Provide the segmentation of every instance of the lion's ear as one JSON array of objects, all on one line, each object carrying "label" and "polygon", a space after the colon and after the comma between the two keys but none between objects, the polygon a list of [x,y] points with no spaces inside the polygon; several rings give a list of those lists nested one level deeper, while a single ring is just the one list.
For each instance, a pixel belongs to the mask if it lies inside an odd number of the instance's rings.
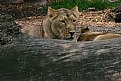
[{"label": "lion's ear", "polygon": [[49,6],[48,9],[48,16],[52,17],[58,13],[58,11],[54,9]]},{"label": "lion's ear", "polygon": [[71,9],[71,10],[75,15],[79,15],[78,6],[76,6]]},{"label": "lion's ear", "polygon": [[76,6],[71,9],[71,10],[75,12],[80,12],[78,10],[78,6]]},{"label": "lion's ear", "polygon": [[76,6],[71,9],[71,10],[75,12],[80,12],[78,10],[78,6]]}]

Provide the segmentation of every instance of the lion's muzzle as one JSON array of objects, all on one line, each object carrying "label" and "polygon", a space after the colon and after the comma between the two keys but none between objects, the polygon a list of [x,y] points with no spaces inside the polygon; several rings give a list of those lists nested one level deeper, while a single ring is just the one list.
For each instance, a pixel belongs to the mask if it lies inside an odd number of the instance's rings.
[{"label": "lion's muzzle", "polygon": [[73,34],[74,36],[75,31],[68,31],[68,34],[66,36],[66,40],[72,40],[73,38]]}]

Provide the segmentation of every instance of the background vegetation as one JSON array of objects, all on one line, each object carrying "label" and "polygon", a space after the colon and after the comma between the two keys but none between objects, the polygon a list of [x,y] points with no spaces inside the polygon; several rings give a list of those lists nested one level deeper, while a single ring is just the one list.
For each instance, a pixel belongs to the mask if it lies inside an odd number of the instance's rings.
[{"label": "background vegetation", "polygon": [[52,2],[48,4],[50,6],[56,9],[64,7],[65,8],[69,8],[69,9],[75,6],[76,4],[78,6],[80,10],[84,10],[91,7],[95,7],[95,8],[100,10],[101,9],[114,8],[114,7],[121,6],[121,0],[120,0],[116,3],[112,3],[107,0],[63,0],[62,2],[58,2],[58,3],[54,0]]}]

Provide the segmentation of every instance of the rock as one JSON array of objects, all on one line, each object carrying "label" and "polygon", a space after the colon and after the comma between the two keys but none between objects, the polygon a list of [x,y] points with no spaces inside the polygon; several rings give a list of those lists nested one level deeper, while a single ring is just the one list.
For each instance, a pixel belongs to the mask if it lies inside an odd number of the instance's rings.
[{"label": "rock", "polygon": [[9,21],[13,21],[13,17],[12,16],[8,14],[0,13],[0,22]]},{"label": "rock", "polygon": [[121,6],[117,7],[111,11],[113,11],[113,12],[117,13],[121,12]]},{"label": "rock", "polygon": [[94,8],[96,7],[91,7],[93,8],[88,8],[88,11],[96,11],[98,10]]},{"label": "rock", "polygon": [[121,11],[119,14],[118,12],[115,16],[115,19],[114,19],[116,23],[121,23]]},{"label": "rock", "polygon": [[15,23],[14,22],[12,16],[7,14],[0,14],[0,45],[2,45],[6,44],[11,41],[12,41],[12,36],[13,38],[16,34],[20,34],[20,27]]},{"label": "rock", "polygon": [[121,21],[121,6],[117,7],[115,9],[111,10],[108,12],[106,14],[105,18],[109,21],[113,21],[117,23],[120,23]]}]

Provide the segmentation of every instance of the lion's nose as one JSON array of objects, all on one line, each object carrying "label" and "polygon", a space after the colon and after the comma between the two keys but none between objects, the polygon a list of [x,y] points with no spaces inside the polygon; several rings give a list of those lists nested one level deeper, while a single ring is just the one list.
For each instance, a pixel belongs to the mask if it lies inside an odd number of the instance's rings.
[{"label": "lion's nose", "polygon": [[74,31],[69,31],[69,33],[72,37],[75,32],[76,31]]},{"label": "lion's nose", "polygon": [[72,40],[73,38],[73,34],[74,36],[75,31],[69,31],[66,37],[66,40]]}]

